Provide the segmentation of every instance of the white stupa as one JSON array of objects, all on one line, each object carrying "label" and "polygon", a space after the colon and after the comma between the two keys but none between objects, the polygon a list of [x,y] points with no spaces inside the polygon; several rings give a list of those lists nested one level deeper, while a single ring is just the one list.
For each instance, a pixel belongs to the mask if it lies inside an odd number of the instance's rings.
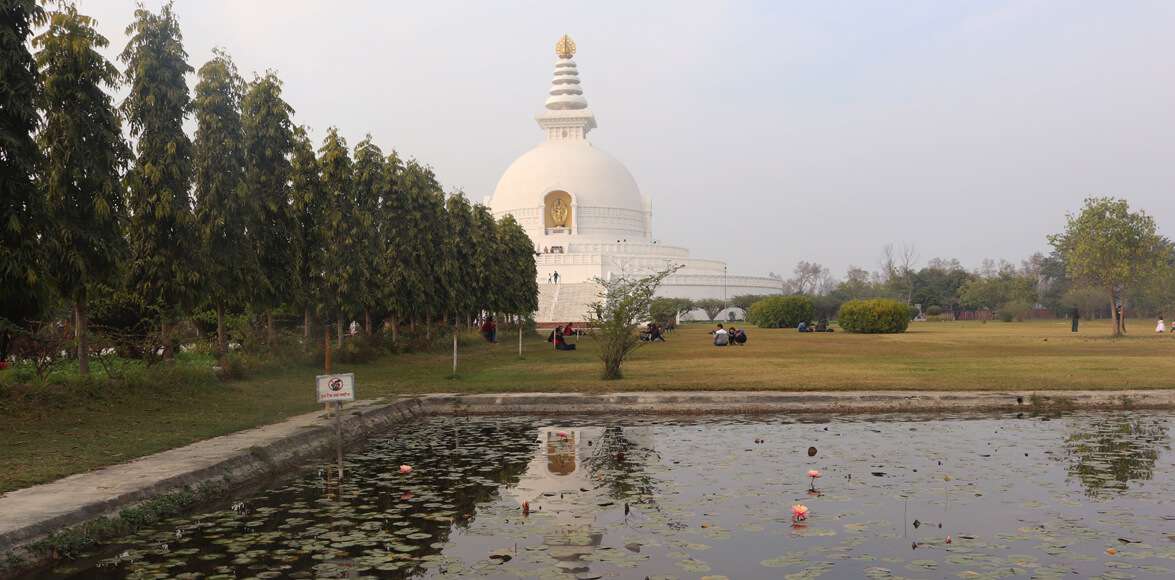
[{"label": "white stupa", "polygon": [[652,205],[623,163],[593,145],[586,136],[598,123],[584,95],[574,59],[575,43],[565,34],[556,44],[557,63],[545,108],[536,118],[545,135],[545,141],[516,159],[502,176],[488,204],[496,217],[511,213],[535,242],[540,290],[540,307],[536,317],[539,322],[582,321],[586,304],[596,299],[597,289],[591,279],[638,275],[662,270],[671,264],[684,266],[665,281],[657,295],[669,297],[726,299],[740,294],[768,294],[780,292],[779,282],[770,278],[730,275],[724,261],[690,258],[688,249],[663,244],[652,237]]}]

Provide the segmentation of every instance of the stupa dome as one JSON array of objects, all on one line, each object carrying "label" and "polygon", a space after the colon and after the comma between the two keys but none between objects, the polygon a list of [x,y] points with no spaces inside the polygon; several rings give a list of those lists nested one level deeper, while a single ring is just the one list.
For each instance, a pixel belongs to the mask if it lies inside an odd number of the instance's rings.
[{"label": "stupa dome", "polygon": [[553,191],[566,191],[578,207],[614,208],[641,211],[645,209],[642,195],[632,175],[620,161],[585,140],[570,141],[550,141],[538,145],[515,160],[501,177],[490,201],[491,209],[496,213],[537,207],[543,204],[544,195]]}]

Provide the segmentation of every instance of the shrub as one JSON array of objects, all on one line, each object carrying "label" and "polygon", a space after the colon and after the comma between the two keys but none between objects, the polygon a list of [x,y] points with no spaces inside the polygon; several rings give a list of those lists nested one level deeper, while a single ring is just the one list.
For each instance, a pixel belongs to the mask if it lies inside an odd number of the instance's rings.
[{"label": "shrub", "polygon": [[1010,322],[1015,321],[1020,322],[1026,319],[1030,314],[1033,305],[1024,300],[1014,300],[1006,303],[999,308],[997,314],[1001,321],[1006,322]]},{"label": "shrub", "polygon": [[927,308],[925,312],[927,316],[937,316],[943,314],[943,307],[936,305],[932,305]]},{"label": "shrub", "polygon": [[906,331],[911,317],[909,308],[906,304],[890,299],[873,299],[869,300],[852,300],[845,303],[839,311],[838,322],[842,329],[849,332],[862,333],[898,333]]},{"label": "shrub", "polygon": [[754,303],[747,314],[747,321],[761,328],[794,328],[801,322],[812,320],[815,314],[815,309],[812,301],[809,297],[801,295],[791,295],[789,296],[773,296],[762,299]]}]

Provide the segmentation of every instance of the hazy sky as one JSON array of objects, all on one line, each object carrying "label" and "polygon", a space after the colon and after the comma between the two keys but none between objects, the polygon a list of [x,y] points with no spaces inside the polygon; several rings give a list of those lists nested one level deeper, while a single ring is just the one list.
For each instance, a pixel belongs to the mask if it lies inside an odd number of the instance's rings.
[{"label": "hazy sky", "polygon": [[[955,257],[970,267],[988,257],[1015,260],[1048,247],[1045,240],[1088,195],[1117,195],[1152,214],[1168,236],[1175,234],[1175,2],[982,1],[824,2],[551,2],[444,2],[180,0],[176,6],[193,68],[207,60],[214,45],[228,49],[244,75],[273,68],[285,82],[285,96],[318,143],[329,125],[336,125],[352,146],[369,131],[380,146],[431,164],[447,189],[461,188],[476,202],[490,195],[508,163],[542,139],[533,117],[542,108],[555,60],[553,44],[564,31],[575,39],[583,88],[599,123],[590,140],[624,162],[653,201],[655,238],[691,248],[694,257],[725,258],[738,273],[788,272],[801,259],[824,263],[839,277],[849,264],[875,269],[885,243],[916,245],[920,258]],[[82,11],[96,17],[114,56],[124,48],[133,0],[81,0]]]}]

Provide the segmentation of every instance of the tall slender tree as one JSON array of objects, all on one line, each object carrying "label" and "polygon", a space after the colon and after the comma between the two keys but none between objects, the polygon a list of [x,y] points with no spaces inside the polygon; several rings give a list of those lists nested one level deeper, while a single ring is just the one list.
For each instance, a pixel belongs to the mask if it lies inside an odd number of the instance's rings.
[{"label": "tall slender tree", "polygon": [[294,283],[290,264],[295,262],[294,248],[295,218],[290,191],[291,167],[290,155],[294,146],[293,126],[290,117],[293,110],[281,97],[282,84],[274,72],[268,72],[250,83],[243,101],[245,172],[246,188],[259,207],[254,227],[257,252],[264,283],[259,285],[257,301],[265,313],[267,342],[272,349],[274,341],[273,309],[290,299]]},{"label": "tall slender tree", "polygon": [[33,41],[39,49],[36,58],[44,80],[41,104],[46,125],[38,136],[46,161],[42,184],[52,227],[44,235],[48,270],[59,293],[73,303],[76,323],[77,351],[80,374],[89,374],[87,335],[87,288],[95,284],[112,284],[126,250],[121,228],[126,214],[120,174],[131,154],[122,136],[120,119],[104,87],[116,88],[120,77],[118,70],[99,51],[110,43],[96,31],[93,18],[79,14],[75,5],[63,4],[60,10],[51,14],[48,29]]},{"label": "tall slender tree", "polygon": [[336,128],[330,127],[319,152],[319,168],[324,201],[323,219],[320,224],[324,253],[322,264],[324,292],[320,300],[325,321],[334,316],[337,326],[337,346],[342,347],[343,326],[348,314],[353,312],[357,278],[355,271],[356,234],[354,224],[353,167],[344,138],[339,136]]},{"label": "tall slender tree", "polygon": [[381,234],[384,254],[381,263],[381,270],[384,281],[384,301],[388,311],[393,343],[399,341],[399,323],[411,314],[413,301],[412,279],[415,274],[412,264],[413,255],[412,250],[416,237],[413,227],[411,201],[405,186],[405,166],[394,150],[387,158],[384,165],[384,195],[381,200],[380,212]]},{"label": "tall slender tree", "polygon": [[227,340],[224,321],[226,307],[238,307],[245,303],[256,285],[258,270],[256,256],[250,244],[251,227],[257,210],[254,199],[244,187],[243,176],[242,122],[240,111],[242,81],[229,55],[221,50],[214,50],[212,59],[199,69],[194,106],[197,124],[194,152],[195,193],[196,199],[195,213],[202,241],[204,276],[210,300],[216,311],[217,327],[217,352],[223,358],[227,353]]},{"label": "tall slender tree", "polygon": [[46,217],[42,196],[32,181],[42,159],[32,135],[40,125],[37,108],[38,80],[37,66],[26,43],[34,27],[43,22],[44,12],[35,0],[0,0],[0,361],[6,360],[12,332],[40,313],[45,303],[45,287],[39,248]]},{"label": "tall slender tree", "polygon": [[446,317],[452,321],[452,334],[453,358],[452,373],[456,376],[458,365],[458,335],[461,327],[471,313],[476,309],[478,300],[477,275],[475,268],[475,249],[468,235],[475,227],[472,208],[462,192],[456,192],[448,197],[445,204],[447,223],[445,231],[444,256],[439,268],[442,278],[441,286],[444,293],[444,310]]},{"label": "tall slender tree", "polygon": [[414,161],[409,163],[405,173],[411,208],[411,222],[417,240],[412,246],[412,263],[416,274],[412,281],[415,309],[413,320],[418,319],[424,321],[427,338],[431,339],[431,332],[437,316],[447,310],[447,285],[445,272],[440,266],[446,258],[445,242],[449,229],[447,220],[444,194],[432,170]]},{"label": "tall slender tree", "polygon": [[190,108],[190,94],[184,77],[194,69],[187,63],[179,25],[169,1],[157,14],[141,7],[135,11],[134,20],[125,31],[130,38],[120,58],[127,66],[126,74],[130,90],[122,106],[133,137],[137,140],[136,157],[126,179],[131,217],[128,236],[131,252],[129,284],[148,306],[159,309],[165,359],[173,357],[171,326],[173,321],[190,307],[198,294],[200,280],[197,248],[198,240],[190,194],[192,175],[192,143],[183,130],[183,122]]},{"label": "tall slender tree", "polygon": [[356,262],[356,297],[363,314],[365,335],[370,335],[372,331],[371,311],[383,301],[383,278],[380,272],[384,257],[382,249],[383,239],[380,230],[384,224],[380,214],[381,199],[387,194],[386,163],[383,153],[369,134],[356,145],[354,153],[354,223],[357,253],[352,257]]},{"label": "tall slender tree", "polygon": [[325,232],[321,226],[324,221],[326,208],[320,180],[318,162],[304,126],[295,128],[291,160],[291,187],[293,222],[293,231],[291,237],[291,250],[295,263],[293,281],[294,303],[302,307],[304,320],[303,336],[305,346],[309,347],[312,310],[321,299],[325,256],[322,240]]}]

